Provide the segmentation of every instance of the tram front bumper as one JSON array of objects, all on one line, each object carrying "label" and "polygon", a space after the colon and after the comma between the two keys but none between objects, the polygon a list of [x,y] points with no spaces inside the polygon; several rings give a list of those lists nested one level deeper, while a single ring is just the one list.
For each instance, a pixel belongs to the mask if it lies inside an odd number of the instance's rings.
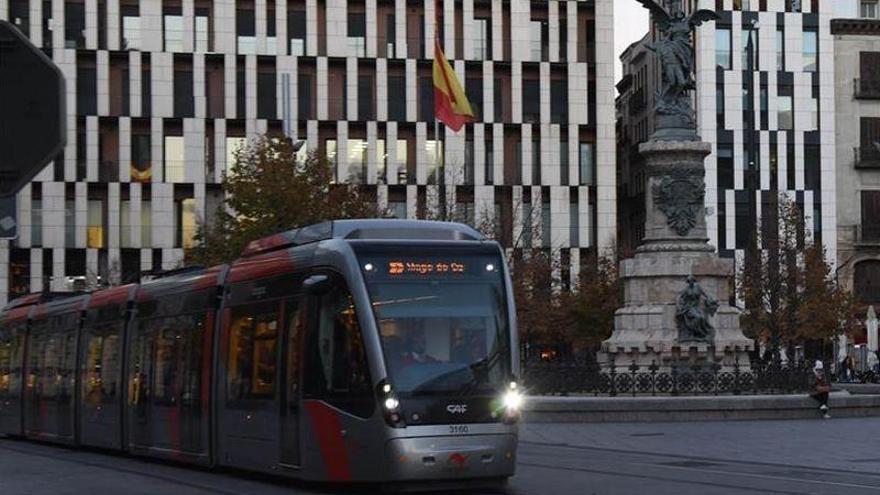
[{"label": "tram front bumper", "polygon": [[515,472],[517,437],[511,434],[486,434],[484,435],[434,436],[399,438],[389,440],[386,445],[390,478],[395,481],[424,480],[460,480],[482,478],[502,478],[512,476]]}]

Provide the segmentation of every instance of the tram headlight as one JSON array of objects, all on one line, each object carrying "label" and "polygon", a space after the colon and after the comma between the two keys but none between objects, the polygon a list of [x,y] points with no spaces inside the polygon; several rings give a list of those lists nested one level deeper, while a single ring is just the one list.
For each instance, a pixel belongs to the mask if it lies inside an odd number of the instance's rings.
[{"label": "tram headlight", "polygon": [[511,388],[504,394],[503,399],[503,404],[508,413],[513,413],[518,412],[522,405],[523,401],[523,397],[521,393],[515,388]]},{"label": "tram headlight", "polygon": [[399,400],[394,397],[387,397],[384,402],[384,406],[388,411],[392,411],[396,410],[399,406]]}]

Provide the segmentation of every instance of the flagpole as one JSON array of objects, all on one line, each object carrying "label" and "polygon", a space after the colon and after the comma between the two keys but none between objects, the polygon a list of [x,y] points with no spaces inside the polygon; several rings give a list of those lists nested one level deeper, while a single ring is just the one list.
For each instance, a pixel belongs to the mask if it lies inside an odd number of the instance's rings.
[{"label": "flagpole", "polygon": [[[443,168],[440,162],[440,148],[443,144],[439,134],[439,121],[435,112],[434,126],[435,148],[435,172],[437,175],[437,184],[439,185],[443,183],[440,174]],[[439,29],[441,14],[441,0],[435,0],[435,28],[434,33],[436,42],[435,45],[440,43]],[[436,50],[434,56],[436,60],[437,55]]]}]

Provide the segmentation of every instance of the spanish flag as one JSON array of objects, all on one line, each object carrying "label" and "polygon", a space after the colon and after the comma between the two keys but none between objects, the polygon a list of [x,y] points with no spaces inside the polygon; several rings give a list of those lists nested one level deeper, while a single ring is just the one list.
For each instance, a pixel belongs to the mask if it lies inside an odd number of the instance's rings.
[{"label": "spanish flag", "polygon": [[439,39],[435,38],[433,70],[434,96],[434,112],[437,119],[456,132],[460,131],[464,124],[474,120],[472,108],[454,71],[445,56],[439,43]]}]

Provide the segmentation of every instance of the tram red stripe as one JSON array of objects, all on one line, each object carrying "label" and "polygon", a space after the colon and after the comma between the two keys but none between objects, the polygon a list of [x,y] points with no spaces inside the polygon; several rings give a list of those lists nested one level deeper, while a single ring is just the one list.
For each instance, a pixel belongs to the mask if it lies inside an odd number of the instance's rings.
[{"label": "tram red stripe", "polygon": [[325,465],[327,476],[330,481],[350,481],[351,475],[348,455],[341,432],[342,428],[338,413],[323,403],[316,401],[309,401],[304,403],[307,409],[316,433],[320,451]]}]

